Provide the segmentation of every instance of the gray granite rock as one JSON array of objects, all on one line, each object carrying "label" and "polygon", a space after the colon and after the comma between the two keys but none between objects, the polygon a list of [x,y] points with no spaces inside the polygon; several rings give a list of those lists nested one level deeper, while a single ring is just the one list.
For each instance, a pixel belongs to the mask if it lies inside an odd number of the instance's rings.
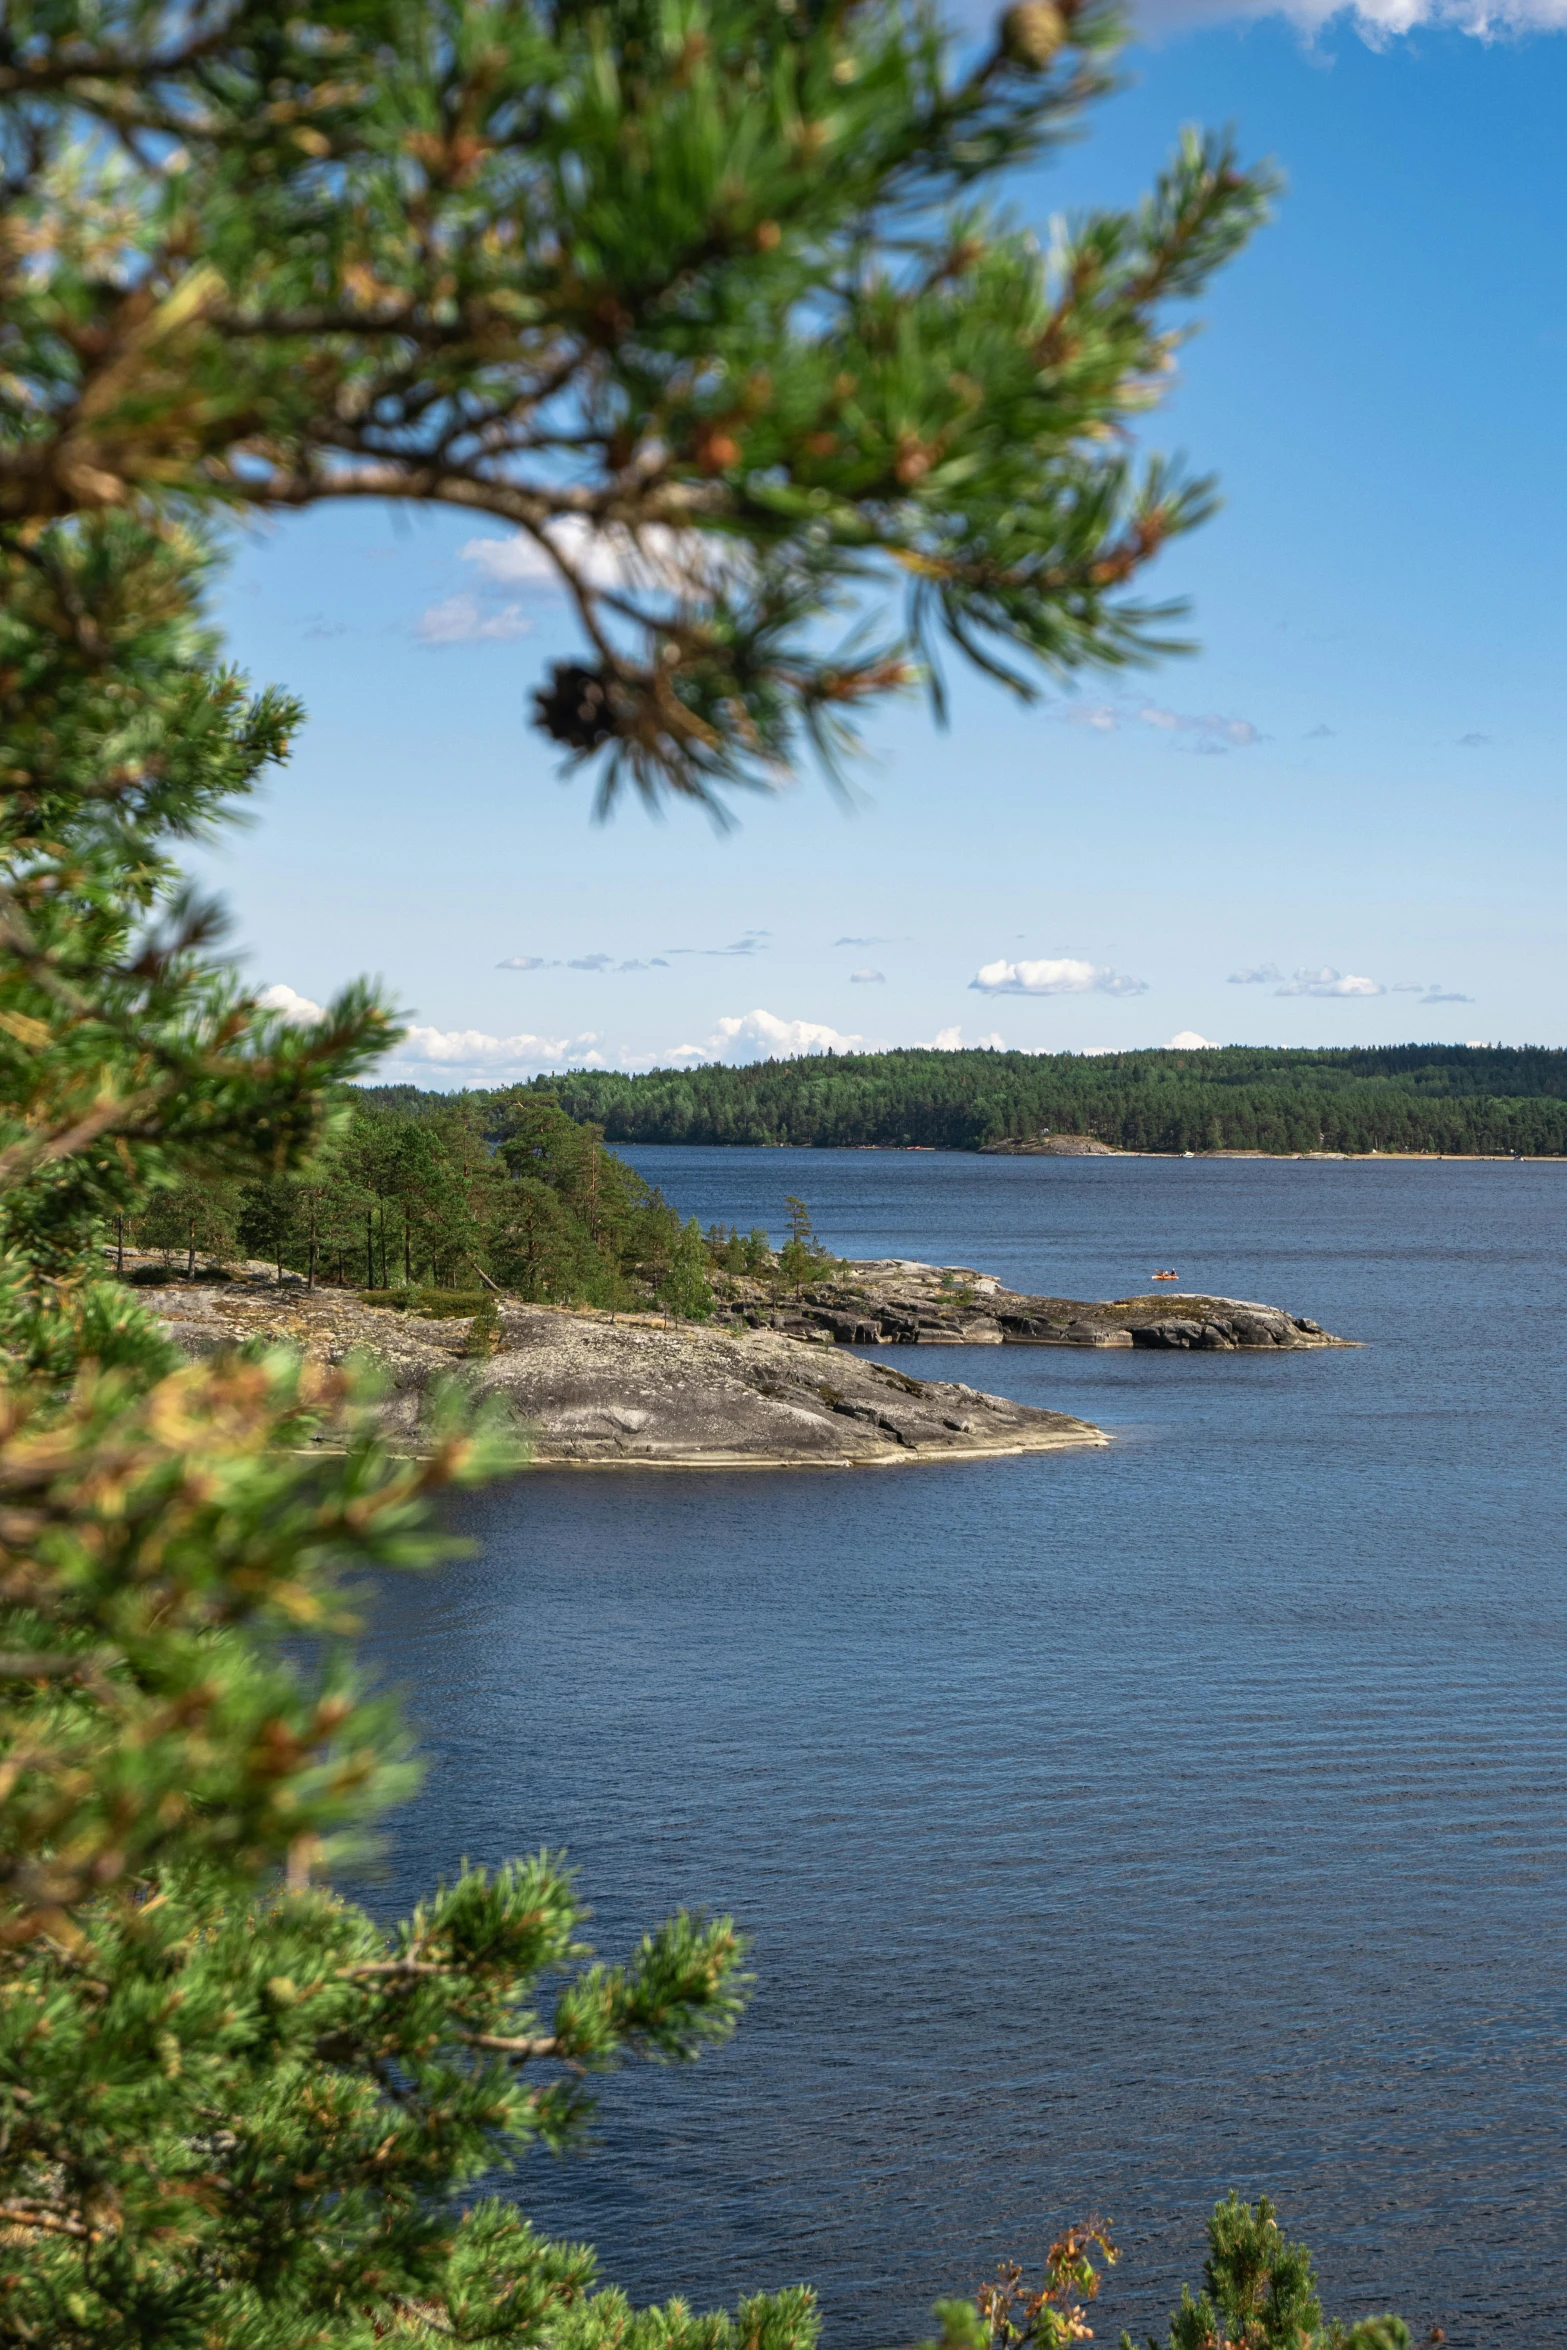
[{"label": "gray granite rock", "polygon": [[895,1368],[834,1351],[821,1334],[806,1342],[772,1330],[730,1329],[505,1302],[498,1350],[485,1359],[468,1359],[469,1325],[365,1306],[351,1293],[244,1282],[219,1287],[170,1284],[147,1295],[171,1336],[192,1357],[246,1341],[283,1342],[329,1362],[357,1353],[374,1358],[388,1383],[381,1416],[391,1440],[417,1450],[427,1390],[436,1378],[458,1374],[480,1393],[502,1395],[529,1436],[539,1466],[675,1468],[850,1467],[1009,1455],[1107,1443],[1092,1424],[947,1381],[914,1379]]},{"label": "gray granite rock", "polygon": [[1355,1343],[1335,1338],[1313,1320],[1270,1305],[1170,1291],[1111,1301],[1084,1301],[1026,1295],[1005,1290],[995,1278],[964,1267],[935,1267],[904,1259],[845,1262],[794,1294],[781,1296],[765,1284],[733,1277],[725,1285],[720,1312],[731,1325],[779,1330],[800,1338],[855,1345],[1013,1344],[1232,1350],[1329,1347]]}]

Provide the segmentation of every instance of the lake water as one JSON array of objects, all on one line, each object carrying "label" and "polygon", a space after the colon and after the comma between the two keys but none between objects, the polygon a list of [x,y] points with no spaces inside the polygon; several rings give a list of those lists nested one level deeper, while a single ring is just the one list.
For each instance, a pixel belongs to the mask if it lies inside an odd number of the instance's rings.
[{"label": "lake water", "polygon": [[806,2277],[821,2288],[831,2341],[861,2349],[917,2339],[935,2295],[969,2288],[1004,2254],[1033,2262],[1063,2221],[1109,2213],[1126,2252],[1100,2303],[1099,2341],[1152,2328],[1200,2267],[1205,2214],[1221,2192],[1269,2193],[1316,2252],[1327,2306],[1350,2316],[1386,2306],[1466,2347],[1567,2342],[1567,1585],[1559,1471],[1567,1412],[1567,1166],[996,1160],[949,1155],[647,1149],[628,1153],[689,1214],[781,1230],[785,1193],[802,1193],[835,1250],[970,1264],[1029,1291],[1124,1296],[1172,1264],[1186,1287],[1275,1302],[1367,1343],[1364,1350],[1261,1357],[1010,1349],[888,1351],[885,1359],[1092,1417],[1118,1438],[1109,1452],[850,1474],[531,1476],[461,1506],[479,1555],[379,1603],[376,1646],[410,1697],[434,1763],[425,1794],[399,1818],[384,1902],[405,1900],[459,1860],[569,1845],[609,1956],[675,1904],[731,1909],[754,1938],[755,2002],[735,2042],[689,2070],[633,2069],[608,2084],[592,2156],[526,2164],[515,2190],[540,2226],[595,2241],[606,2273],[642,2299],[681,2293],[703,2306]]}]

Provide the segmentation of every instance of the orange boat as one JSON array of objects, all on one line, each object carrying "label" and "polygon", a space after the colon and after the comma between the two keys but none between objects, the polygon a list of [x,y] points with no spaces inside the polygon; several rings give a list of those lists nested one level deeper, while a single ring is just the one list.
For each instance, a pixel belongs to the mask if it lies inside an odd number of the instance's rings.
[{"label": "orange boat", "polygon": [[1177,1281],[1180,1277],[1177,1271],[1173,1270],[1154,1271],[1151,1278],[1156,1281]]}]

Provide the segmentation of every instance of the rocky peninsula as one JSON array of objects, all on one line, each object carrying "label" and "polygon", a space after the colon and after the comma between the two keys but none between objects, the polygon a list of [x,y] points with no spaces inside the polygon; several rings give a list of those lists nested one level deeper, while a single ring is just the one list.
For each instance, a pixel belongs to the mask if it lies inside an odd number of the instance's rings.
[{"label": "rocky peninsula", "polygon": [[382,1420],[393,1444],[418,1449],[426,1389],[443,1375],[460,1374],[479,1395],[502,1394],[531,1439],[536,1466],[671,1468],[862,1467],[948,1459],[977,1459],[1106,1444],[1105,1434],[1084,1420],[1023,1405],[955,1381],[917,1379],[886,1365],[767,1329],[731,1328],[502,1301],[496,1351],[476,1358],[470,1351],[472,1322],[364,1305],[354,1294],[247,1271],[220,1284],[179,1280],[157,1288],[154,1309],[181,1350],[195,1357],[252,1341],[291,1344],[332,1363],[357,1353],[374,1359],[387,1381]]},{"label": "rocky peninsula", "polygon": [[724,1282],[719,1314],[731,1324],[780,1331],[799,1339],[854,1345],[1053,1345],[1235,1351],[1336,1347],[1356,1343],[1334,1337],[1313,1320],[1266,1304],[1168,1290],[1114,1301],[1083,1301],[1010,1292],[995,1278],[965,1267],[936,1267],[907,1259],[838,1262],[784,1299],[770,1286],[732,1276]]},{"label": "rocky peninsula", "polygon": [[855,1467],[997,1457],[1107,1444],[1104,1432],[1080,1418],[1027,1406],[956,1380],[927,1379],[847,1351],[856,1345],[1048,1344],[1179,1348],[1293,1348],[1342,1344],[1306,1320],[1239,1301],[1158,1297],[1099,1303],[1023,1297],[978,1272],[890,1260],[843,1265],[785,1300],[759,1283],[730,1278],[712,1323],[498,1300],[493,1352],[475,1353],[471,1317],[390,1308],[256,1266],[188,1281],[146,1264],[135,1273],[173,1342],[193,1358],[252,1342],[292,1344],[321,1361],[370,1356],[387,1380],[382,1420],[393,1443],[417,1449],[427,1389],[442,1376],[461,1375],[479,1395],[502,1394],[531,1438],[537,1466],[674,1468]]}]

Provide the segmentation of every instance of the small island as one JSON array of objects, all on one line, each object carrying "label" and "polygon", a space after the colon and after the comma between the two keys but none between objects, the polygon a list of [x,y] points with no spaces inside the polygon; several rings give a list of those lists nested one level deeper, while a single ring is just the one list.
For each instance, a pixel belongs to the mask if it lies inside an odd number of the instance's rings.
[{"label": "small island", "polygon": [[966,1267],[939,1267],[904,1259],[849,1261],[828,1259],[819,1275],[782,1300],[770,1285],[731,1276],[720,1285],[717,1313],[730,1322],[849,1345],[1012,1344],[1239,1351],[1334,1347],[1355,1344],[1324,1331],[1316,1321],[1267,1304],[1176,1292],[1148,1294],[1115,1301],[1083,1301],[1010,1292],[995,1278]]},{"label": "small island", "polygon": [[762,1283],[733,1279],[710,1322],[494,1299],[486,1344],[475,1347],[475,1315],[413,1290],[400,1308],[250,1264],[223,1277],[172,1278],[150,1264],[131,1273],[157,1281],[150,1303],[183,1353],[199,1356],[254,1342],[286,1343],[327,1362],[362,1353],[379,1364],[388,1382],[382,1421],[393,1443],[418,1451],[427,1389],[444,1375],[461,1374],[479,1394],[502,1394],[530,1438],[537,1467],[717,1469],[892,1466],[1104,1446],[1110,1439],[1089,1421],[1039,1409],[955,1380],[925,1378],[849,1351],[856,1346],[1035,1344],[1274,1349],[1341,1345],[1314,1324],[1273,1308],[1225,1300],[1158,1297],[1099,1303],[1021,1297],[980,1272],[888,1260],[842,1264],[784,1301]]}]

